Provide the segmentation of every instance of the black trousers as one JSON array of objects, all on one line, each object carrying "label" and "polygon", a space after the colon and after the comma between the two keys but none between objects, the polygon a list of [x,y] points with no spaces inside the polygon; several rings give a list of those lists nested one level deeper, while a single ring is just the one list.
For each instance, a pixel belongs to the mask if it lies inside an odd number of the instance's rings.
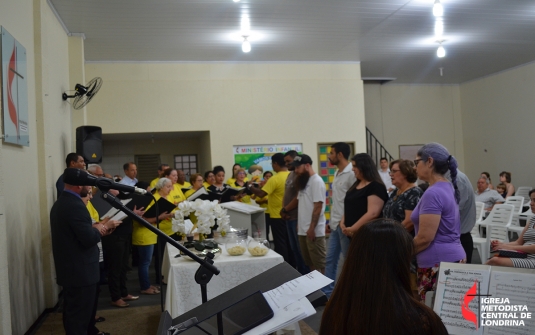
[{"label": "black trousers", "polygon": [[128,295],[128,292],[126,286],[126,274],[128,270],[128,264],[131,247],[132,235],[116,235],[112,234],[102,238],[103,250],[108,272],[108,283],[111,299],[112,301],[116,301]]},{"label": "black trousers", "polygon": [[284,261],[291,265],[292,267],[296,268],[296,263],[295,258],[291,250],[288,233],[286,225],[286,221],[279,218],[273,218],[269,217],[269,223],[273,237],[275,247],[275,251],[283,257]]},{"label": "black trousers", "polygon": [[[471,263],[473,250],[473,241],[472,236],[470,232],[463,234],[460,235],[460,239],[462,246],[465,251],[467,258],[467,263]],[[487,261],[485,260],[481,260],[483,265]]]},{"label": "black trousers", "polygon": [[92,318],[94,323],[94,314],[96,310],[96,306],[95,301],[97,297],[97,285],[96,283],[92,285],[80,287],[63,287],[63,323],[66,334],[73,335],[86,335]]}]

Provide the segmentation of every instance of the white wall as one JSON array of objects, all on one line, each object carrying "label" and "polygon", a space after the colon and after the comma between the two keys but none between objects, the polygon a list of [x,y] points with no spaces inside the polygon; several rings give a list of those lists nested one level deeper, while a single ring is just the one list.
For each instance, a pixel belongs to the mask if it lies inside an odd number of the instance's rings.
[{"label": "white wall", "polygon": [[533,171],[535,159],[531,151],[535,119],[535,63],[526,65],[467,83],[461,85],[461,103],[465,154],[467,158],[466,170],[473,181],[483,171],[489,171],[494,185],[499,182],[499,173],[504,170],[512,172],[512,183],[516,186],[530,186],[535,187],[535,175]]},{"label": "white wall", "polygon": [[233,166],[232,146],[248,144],[303,143],[304,151],[317,161],[317,142],[355,141],[357,151],[365,151],[365,120],[360,64],[262,63],[247,64],[223,63],[87,63],[86,68],[86,78],[103,77],[104,83],[99,93],[87,107],[87,124],[102,126],[104,133],[140,133],[154,131],[210,131],[211,165]]},{"label": "white wall", "polygon": [[457,159],[462,170],[464,166],[465,156],[464,152],[459,91],[459,85],[440,85],[364,84],[366,125],[370,130],[395,158],[399,158],[399,145],[412,145],[436,142],[443,144]]},{"label": "white wall", "polygon": [[0,202],[0,211],[3,217],[0,221],[0,233],[3,237],[0,241],[0,334],[24,334],[46,307],[52,307],[57,300],[57,288],[52,282],[54,276],[51,271],[48,211],[53,200],[53,184],[59,170],[60,160],[56,158],[63,154],[63,144],[70,141],[70,111],[63,106],[60,96],[62,90],[68,86],[67,53],[67,36],[48,7],[45,0],[5,0],[0,3],[0,22],[26,49],[29,117],[30,147],[24,147],[0,143],[0,199],[3,199],[3,210]]}]

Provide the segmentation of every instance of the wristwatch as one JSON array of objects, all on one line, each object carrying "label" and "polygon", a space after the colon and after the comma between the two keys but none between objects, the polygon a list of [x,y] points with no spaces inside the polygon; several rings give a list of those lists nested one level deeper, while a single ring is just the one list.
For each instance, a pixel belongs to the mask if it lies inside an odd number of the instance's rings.
[{"label": "wristwatch", "polygon": [[287,213],[287,211],[284,206],[281,210],[281,212],[286,213]]}]

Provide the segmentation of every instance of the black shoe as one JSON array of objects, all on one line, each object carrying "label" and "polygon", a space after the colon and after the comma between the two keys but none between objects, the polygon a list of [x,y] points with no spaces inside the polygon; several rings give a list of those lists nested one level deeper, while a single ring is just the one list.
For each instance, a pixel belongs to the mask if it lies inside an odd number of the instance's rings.
[{"label": "black shoe", "polygon": [[103,317],[98,317],[96,320],[96,322],[104,322],[106,319]]}]

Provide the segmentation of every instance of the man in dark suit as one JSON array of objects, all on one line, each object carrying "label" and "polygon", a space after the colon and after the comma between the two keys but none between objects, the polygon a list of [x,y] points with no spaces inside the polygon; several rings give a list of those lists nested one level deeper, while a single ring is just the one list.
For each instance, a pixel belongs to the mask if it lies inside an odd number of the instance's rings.
[{"label": "man in dark suit", "polygon": [[97,244],[102,236],[110,233],[115,228],[112,221],[105,222],[108,226],[101,223],[92,224],[91,218],[80,196],[88,193],[91,186],[75,186],[66,183],[63,191],[53,206],[50,213],[51,225],[52,246],[57,278],[57,284],[63,287],[63,323],[67,335],[87,335],[88,324],[92,321],[99,278],[99,252]]},{"label": "man in dark suit", "polygon": [[[69,168],[74,168],[85,169],[86,167],[85,161],[83,157],[80,155],[76,153],[69,153],[66,158],[66,167]],[[64,188],[63,178],[62,174],[58,179],[56,183],[57,194],[57,198],[60,198],[59,197],[62,192]]]}]

